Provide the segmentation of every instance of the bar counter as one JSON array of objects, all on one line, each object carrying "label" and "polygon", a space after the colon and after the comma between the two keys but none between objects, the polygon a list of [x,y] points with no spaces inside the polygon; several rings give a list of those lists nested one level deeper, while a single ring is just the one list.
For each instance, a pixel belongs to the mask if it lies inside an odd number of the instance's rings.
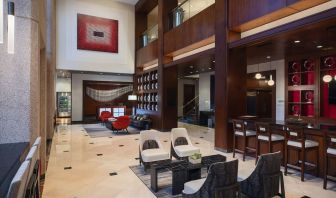
[{"label": "bar counter", "polygon": [[[260,122],[269,124],[272,133],[281,135],[285,137],[285,132],[286,126],[297,126],[303,128],[307,139],[315,141],[319,143],[319,150],[318,154],[319,160],[319,177],[323,177],[324,157],[326,151],[325,146],[325,137],[324,139],[326,133],[336,133],[336,123],[322,123],[314,124],[301,121],[294,120],[282,121],[270,119],[266,119],[258,118],[250,116],[242,116],[235,119],[238,120],[245,120],[246,128],[252,130],[256,130],[255,124]],[[293,163],[297,161],[298,157],[298,153],[290,150],[290,156],[289,163]],[[261,154],[268,153],[268,144],[264,142],[260,142],[260,150]],[[284,152],[284,143],[279,143],[274,146],[272,152],[278,152],[276,151]],[[306,160],[307,158],[307,162],[315,162],[317,156],[314,154],[307,153]],[[256,138],[250,138],[247,145],[252,148],[256,148]],[[237,149],[243,149],[243,139],[239,136],[236,143]],[[336,160],[332,159],[330,162],[328,167],[336,167]],[[334,175],[336,174],[336,170],[331,168],[328,172]],[[234,119],[230,119],[229,122],[232,123]]]}]

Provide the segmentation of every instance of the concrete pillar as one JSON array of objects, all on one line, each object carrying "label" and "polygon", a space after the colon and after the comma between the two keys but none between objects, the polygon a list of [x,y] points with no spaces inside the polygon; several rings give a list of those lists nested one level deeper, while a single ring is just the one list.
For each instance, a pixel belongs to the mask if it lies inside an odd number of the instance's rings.
[{"label": "concrete pillar", "polygon": [[46,114],[47,124],[46,129],[47,135],[47,139],[50,140],[52,139],[54,131],[54,119],[56,107],[56,103],[55,101],[56,95],[55,91],[56,79],[56,27],[56,4],[55,0],[47,0],[47,28],[46,49],[47,55],[46,53],[47,61],[47,98],[47,116]]},{"label": "concrete pillar", "polygon": [[[15,1],[15,54],[7,54],[7,32],[4,31],[4,43],[0,45],[0,120],[0,143],[33,142],[40,133],[39,127],[40,111],[39,64],[39,37],[38,14],[38,0],[27,0],[23,1]],[[7,29],[7,15],[4,13],[4,30]],[[4,1],[4,11],[7,11],[7,1]]]}]

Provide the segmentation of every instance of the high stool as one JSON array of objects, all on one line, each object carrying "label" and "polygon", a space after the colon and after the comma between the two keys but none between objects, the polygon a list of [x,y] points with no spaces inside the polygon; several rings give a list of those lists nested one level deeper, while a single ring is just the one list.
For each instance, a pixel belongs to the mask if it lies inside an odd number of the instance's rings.
[{"label": "high stool", "polygon": [[260,143],[262,142],[266,142],[268,145],[268,153],[273,153],[273,146],[277,143],[282,142],[282,146],[283,150],[282,151],[282,155],[284,155],[284,151],[285,147],[284,143],[285,141],[285,137],[281,135],[277,134],[274,134],[268,123],[257,122],[256,125],[256,138],[257,136],[256,145],[256,159],[255,163],[257,163],[260,153]]},{"label": "high stool", "polygon": [[287,125],[286,128],[286,133],[285,140],[286,144],[285,149],[285,175],[287,175],[288,163],[289,157],[290,157],[289,153],[290,149],[298,152],[299,159],[297,163],[295,163],[299,166],[295,166],[301,171],[301,181],[304,181],[304,175],[306,167],[306,153],[313,151],[315,152],[316,156],[316,163],[317,164],[313,165],[316,171],[316,175],[318,175],[319,157],[319,143],[315,141],[309,140],[307,140],[305,135],[304,132],[304,128],[302,127]]},{"label": "high stool", "polygon": [[[235,152],[242,153],[243,155],[243,161],[245,161],[245,157],[248,151],[252,151],[255,152],[255,148],[248,147],[247,144],[249,139],[252,138],[256,137],[256,131],[252,130],[247,130],[246,127],[247,123],[246,123],[242,120],[233,120],[234,139],[233,144],[233,158],[235,158]],[[242,137],[243,139],[243,150],[240,150],[236,148],[236,141],[237,137]]]},{"label": "high stool", "polygon": [[325,132],[325,144],[324,157],[325,161],[324,166],[324,179],[323,188],[326,189],[327,187],[327,181],[331,179],[327,178],[331,176],[332,175],[328,175],[328,173],[329,165],[328,165],[330,158],[336,158],[336,135],[335,133]]}]

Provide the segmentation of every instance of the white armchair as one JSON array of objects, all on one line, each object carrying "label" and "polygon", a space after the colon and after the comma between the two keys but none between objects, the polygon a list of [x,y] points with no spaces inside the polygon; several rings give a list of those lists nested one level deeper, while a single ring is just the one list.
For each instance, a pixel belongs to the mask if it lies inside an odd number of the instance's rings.
[{"label": "white armchair", "polygon": [[180,159],[185,158],[194,154],[195,153],[200,153],[200,149],[197,147],[193,146],[193,145],[189,137],[186,129],[184,128],[173,128],[171,134],[171,155],[178,159]]},{"label": "white armchair", "polygon": [[170,160],[170,158],[169,153],[164,150],[159,138],[159,132],[155,130],[146,130],[140,132],[139,156],[140,164],[140,166],[142,162],[146,171],[147,170],[151,164],[157,162],[161,161]]}]

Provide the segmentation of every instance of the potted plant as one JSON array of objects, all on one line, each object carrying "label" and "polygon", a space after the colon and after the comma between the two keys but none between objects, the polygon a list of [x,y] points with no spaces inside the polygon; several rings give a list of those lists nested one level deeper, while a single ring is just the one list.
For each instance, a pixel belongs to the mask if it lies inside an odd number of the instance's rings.
[{"label": "potted plant", "polygon": [[189,156],[189,162],[193,164],[200,164],[202,159],[202,157],[201,153],[194,153],[193,155]]}]

